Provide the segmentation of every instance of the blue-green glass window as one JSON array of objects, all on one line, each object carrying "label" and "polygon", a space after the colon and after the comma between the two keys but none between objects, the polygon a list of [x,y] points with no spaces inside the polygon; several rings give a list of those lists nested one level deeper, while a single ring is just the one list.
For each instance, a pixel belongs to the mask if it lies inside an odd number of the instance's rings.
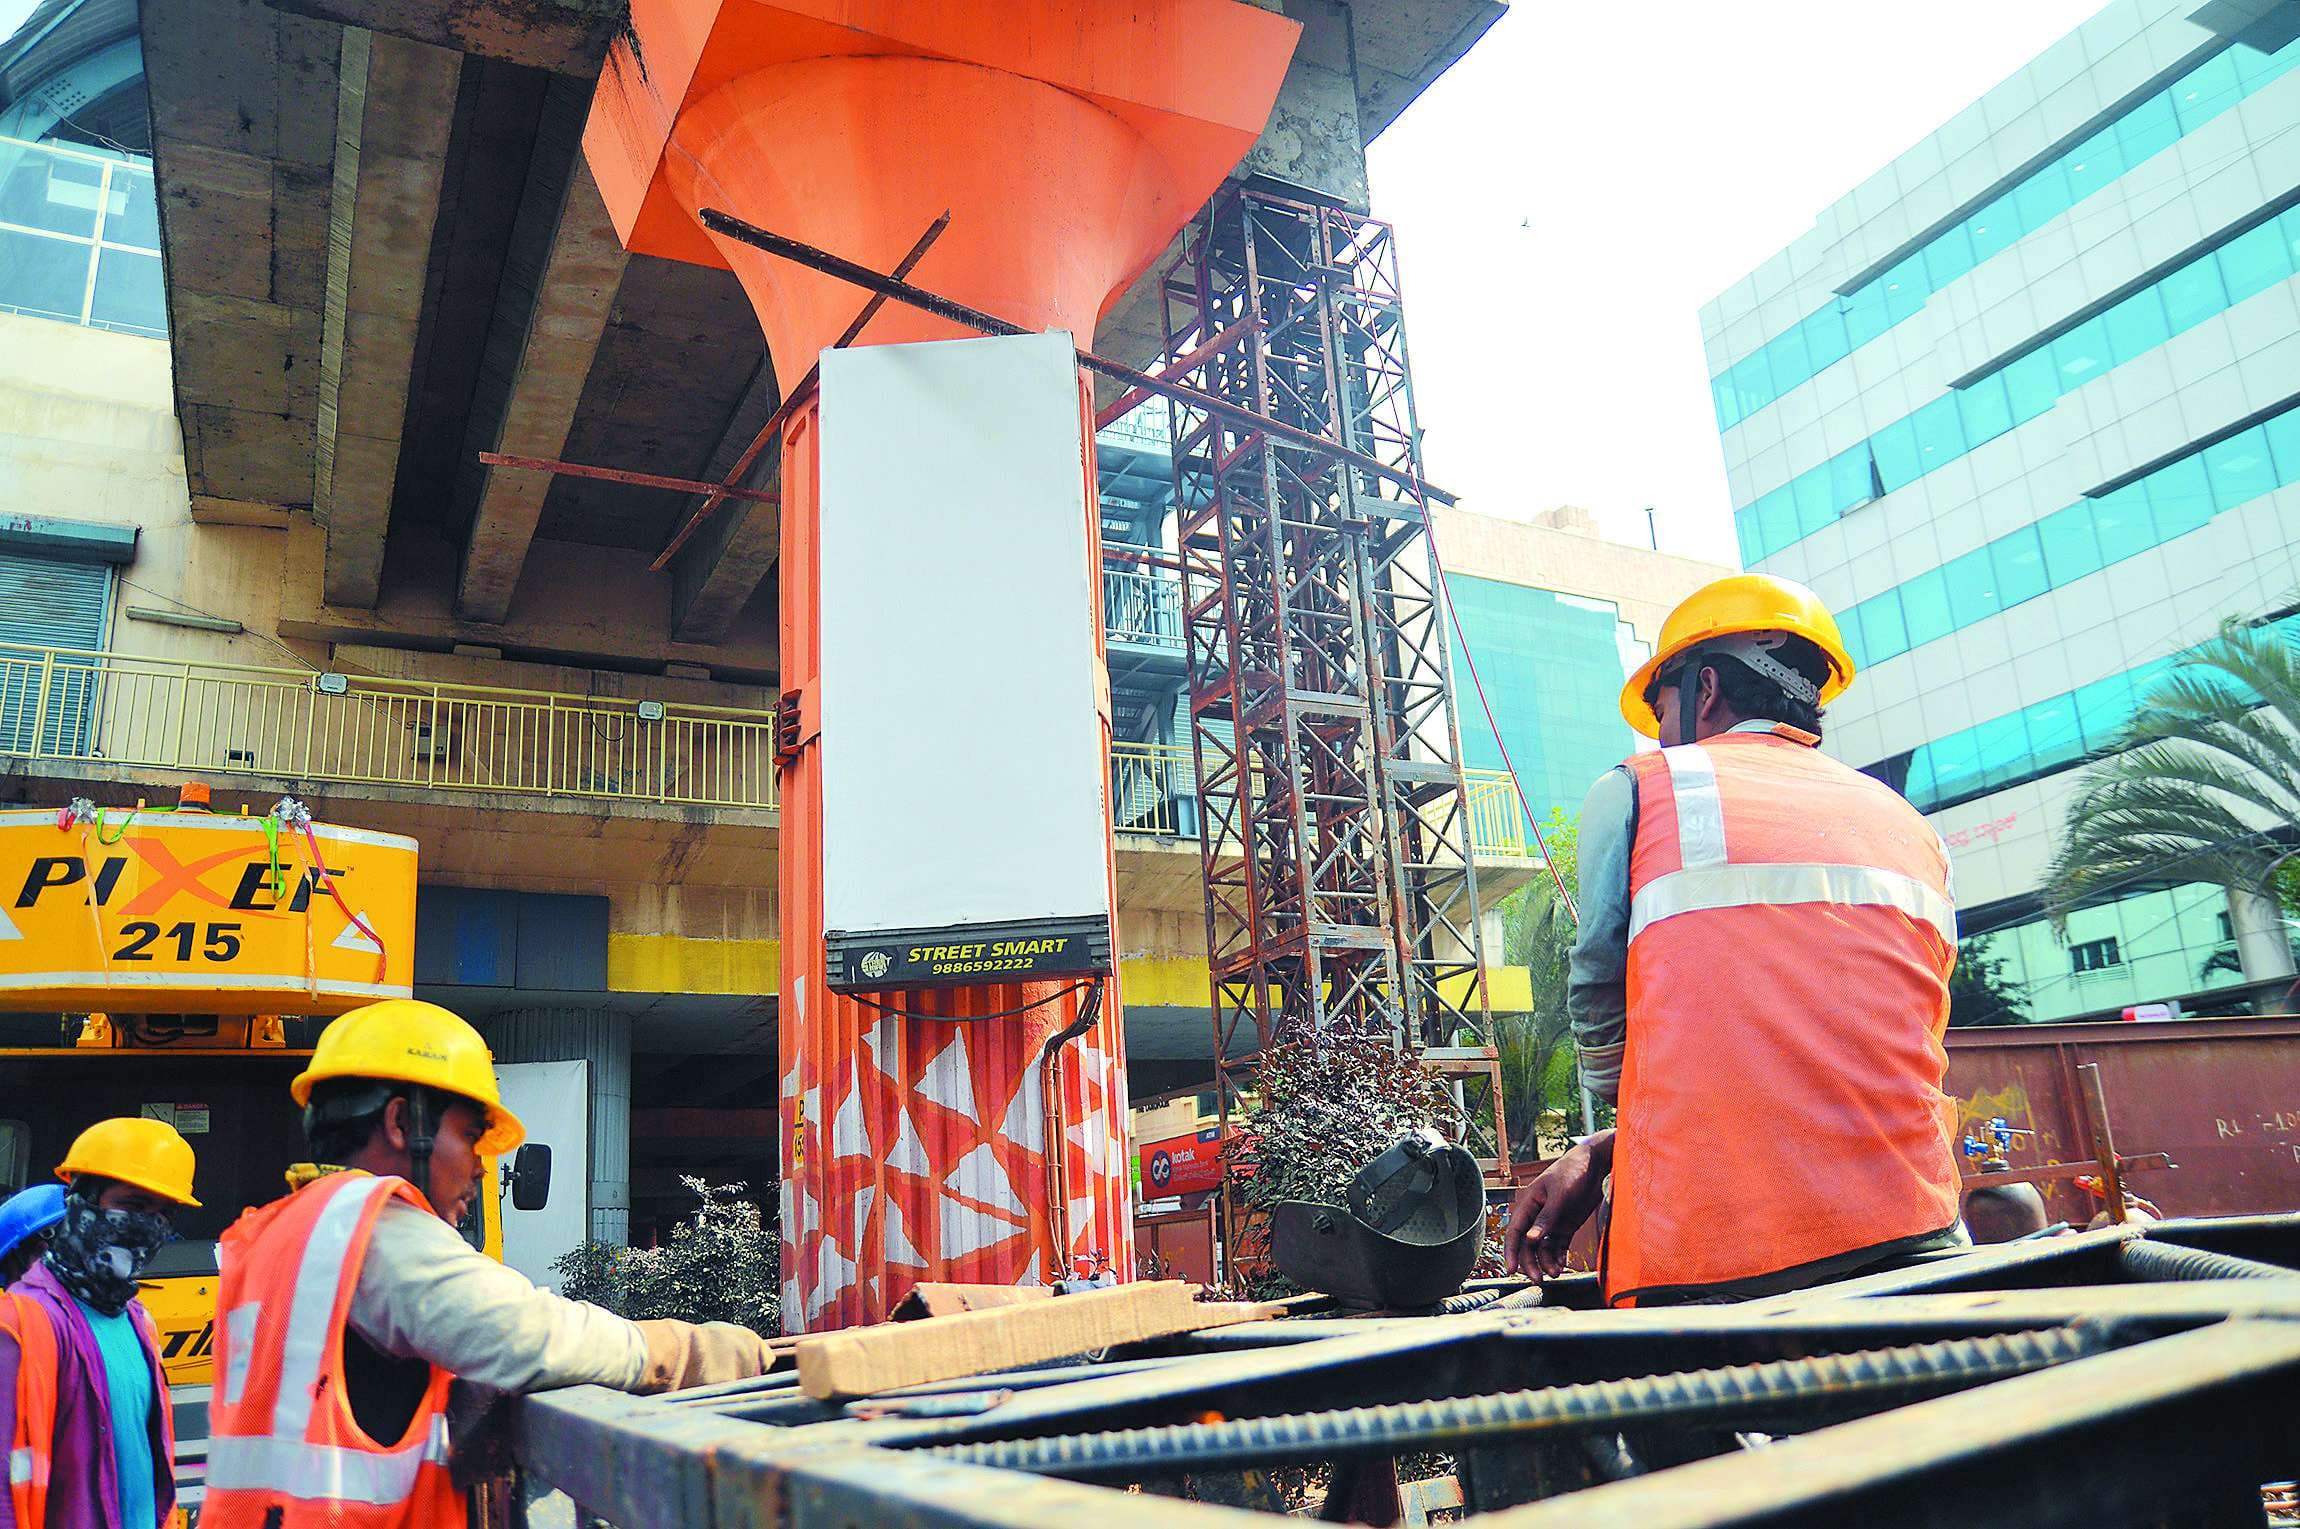
[{"label": "blue-green glass window", "polygon": [[2134,482],[2092,500],[2093,520],[2103,566],[2116,563],[2156,544],[2157,537],[2150,513],[2147,490],[2140,482]]},{"label": "blue-green glass window", "polygon": [[1863,668],[1875,661],[1870,654],[1865,641],[1864,612],[1866,601],[1841,609],[1836,613],[1840,634],[1856,668]]},{"label": "blue-green glass window", "polygon": [[1864,443],[1838,454],[1828,463],[1831,502],[1838,506],[1840,513],[1875,498],[1874,468],[1868,445]]},{"label": "blue-green glass window", "polygon": [[1811,535],[1837,518],[1837,507],[1830,501],[1829,469],[1824,465],[1799,475],[1790,485],[1793,499],[1799,537]]},{"label": "blue-green glass window", "polygon": [[2226,243],[2214,255],[2231,306],[2285,279],[2293,270],[2277,221],[2270,220]]},{"label": "blue-green glass window", "polygon": [[1912,254],[1883,273],[1878,279],[1884,289],[1884,300],[1889,323],[1897,323],[1921,310],[1929,293],[1925,281],[1921,254]]},{"label": "blue-green glass window", "polygon": [[1963,434],[1969,447],[1976,447],[2012,428],[2011,406],[2002,374],[1993,374],[1954,392]]},{"label": "blue-green glass window", "polygon": [[2170,92],[2159,92],[2125,114],[2115,125],[2119,150],[2128,166],[2138,164],[2177,141],[2182,131]]},{"label": "blue-green glass window", "polygon": [[1777,394],[1786,393],[1812,375],[1813,370],[1807,357],[1802,326],[1795,326],[1778,336],[1765,347],[1768,369]]},{"label": "blue-green glass window", "polygon": [[1794,502],[1790,490],[1785,486],[1763,496],[1756,504],[1761,539],[1769,549],[1777,549],[1797,540]]},{"label": "blue-green glass window", "polygon": [[2034,231],[2068,209],[2072,202],[2064,161],[2057,160],[2042,167],[2025,180],[2014,192],[2015,204],[2023,229]]},{"label": "blue-green glass window", "polygon": [[1963,628],[2001,610],[1989,548],[1985,546],[1947,562],[1939,571],[1946,582],[1952,628]]},{"label": "blue-green glass window", "polygon": [[2103,564],[2094,522],[2094,500],[2081,501],[2043,518],[2037,527],[2048,574],[2053,585],[2063,585],[2098,570]]},{"label": "blue-green glass window", "polygon": [[2050,587],[2037,526],[2025,526],[1994,541],[1988,546],[1999,604],[2007,608],[2042,594]]},{"label": "blue-green glass window", "polygon": [[1882,280],[1877,278],[1839,299],[1838,305],[1846,331],[1849,347],[1856,350],[1886,330],[1894,321],[1888,314],[1887,297]]},{"label": "blue-green glass window", "polygon": [[1768,549],[1762,543],[1759,536],[1755,506],[1744,506],[1734,511],[1735,530],[1743,567],[1751,567],[1764,556]]},{"label": "blue-green glass window", "polygon": [[2285,210],[2276,220],[2288,257],[2295,269],[2300,269],[2300,206]]},{"label": "blue-green glass window", "polygon": [[1938,794],[1931,747],[1925,744],[1912,752],[1904,793],[1912,803],[1921,804],[1933,800]]},{"label": "blue-green glass window", "polygon": [[1889,590],[1863,603],[1863,629],[1870,652],[1869,663],[1881,662],[1906,652],[1909,646],[1907,630],[1899,590]]},{"label": "blue-green glass window", "polygon": [[1810,371],[1816,375],[1848,354],[1849,347],[1843,318],[1831,309],[1824,309],[1806,318],[1800,326]]},{"label": "blue-green glass window", "polygon": [[2003,785],[2025,768],[2030,747],[2026,715],[2021,711],[2015,711],[1968,728],[1975,757],[1976,787],[1987,789]]},{"label": "blue-green glass window", "polygon": [[2007,365],[2002,372],[2014,421],[2018,424],[2036,418],[2051,408],[2060,395],[2057,371],[2049,348],[2040,348]]},{"label": "blue-green glass window", "polygon": [[1930,472],[1964,455],[1968,448],[1963,431],[1955,395],[1951,393],[1938,398],[1916,411],[1910,418],[1917,444],[1920,474]]},{"label": "blue-green glass window", "polygon": [[1983,763],[1974,729],[1966,728],[1932,742],[1926,747],[1931,756],[1934,792],[1945,798],[1980,789],[1983,779]]},{"label": "blue-green glass window", "polygon": [[2088,752],[2106,749],[2119,739],[2131,719],[2134,707],[2132,682],[2129,674],[2117,674],[2078,689],[2070,695]]},{"label": "blue-green glass window", "polygon": [[2099,316],[2054,339],[2050,347],[2054,368],[2059,375],[2058,390],[2062,393],[2072,391],[2103,371],[2111,364],[2105,326]]},{"label": "blue-green glass window", "polygon": [[1954,627],[1949,594],[1943,571],[1937,568],[1904,583],[1900,588],[1909,644],[1913,648],[1948,634]]},{"label": "blue-green glass window", "polygon": [[2273,417],[2261,426],[2264,438],[2268,442],[2279,483],[2284,484],[2300,483],[2300,409],[2292,409]]},{"label": "blue-green glass window", "polygon": [[2154,545],[2174,539],[2209,523],[2216,509],[2205,464],[2199,457],[2191,456],[2169,464],[2148,475],[2136,486],[2144,488],[2153,521],[2153,535],[2147,544]]},{"label": "blue-green glass window", "polygon": [[1713,404],[1721,433],[1739,422],[1737,404],[1727,377],[1723,376],[1711,380]]},{"label": "blue-green glass window", "polygon": [[2232,49],[2215,55],[2175,82],[2170,91],[2182,133],[2190,132],[2242,98],[2242,87]]},{"label": "blue-green glass window", "polygon": [[2162,295],[2153,284],[2118,302],[2101,316],[2113,364],[2122,364],[2163,343],[2172,333],[2165,315]]},{"label": "blue-green glass window", "polygon": [[1870,444],[1883,489],[1889,494],[1912,481],[1926,469],[1920,454],[1913,419],[1905,418],[1873,434]]},{"label": "blue-green glass window", "polygon": [[2208,260],[2193,261],[2159,280],[2157,286],[2162,295],[2171,332],[2182,333],[2227,307],[2226,292],[2215,264]]},{"label": "blue-green glass window", "polygon": [[1986,204],[1965,221],[1976,265],[1986,260],[1995,253],[2015,242],[2021,234],[2012,195],[2008,193]]},{"label": "blue-green glass window", "polygon": [[1960,223],[1946,230],[1927,244],[1921,252],[1924,270],[1931,290],[1938,291],[1969,270],[1976,264],[1969,233],[1964,224]]},{"label": "blue-green glass window", "polygon": [[2278,487],[2278,479],[2265,431],[2256,426],[2207,448],[2201,459],[2210,483],[2212,500],[2216,510],[2230,510]]},{"label": "blue-green glass window", "polygon": [[2085,747],[2074,696],[2062,695],[2026,708],[2028,715],[2028,740],[2034,769],[2050,769],[2076,760],[2084,755]]},{"label": "blue-green glass window", "polygon": [[2073,202],[2080,201],[2122,174],[2127,167],[2113,127],[2103,129],[2065,155],[2064,160]]},{"label": "blue-green glass window", "polygon": [[2271,82],[2300,63],[2300,38],[2295,38],[2274,51],[2270,52],[2241,43],[2229,51],[2234,58],[2240,87],[2248,94]]}]

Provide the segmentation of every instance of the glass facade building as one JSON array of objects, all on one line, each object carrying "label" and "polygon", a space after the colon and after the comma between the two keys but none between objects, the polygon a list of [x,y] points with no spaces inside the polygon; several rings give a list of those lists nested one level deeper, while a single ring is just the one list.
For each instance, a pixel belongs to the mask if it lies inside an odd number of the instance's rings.
[{"label": "glass facade building", "polygon": [[1819,216],[1814,229],[1708,305],[1703,330],[1744,564],[1810,583],[1839,613],[1862,674],[1830,714],[1829,750],[1894,785],[1930,816],[1950,846],[1968,939],[2001,958],[2041,1020],[2178,997],[2203,1010],[2240,977],[2217,888],[2137,885],[2055,931],[2039,914],[2038,884],[2081,765],[2114,749],[2151,686],[2225,618],[2289,623],[2300,588],[2300,3],[2225,9],[2143,0],[2110,6]]}]

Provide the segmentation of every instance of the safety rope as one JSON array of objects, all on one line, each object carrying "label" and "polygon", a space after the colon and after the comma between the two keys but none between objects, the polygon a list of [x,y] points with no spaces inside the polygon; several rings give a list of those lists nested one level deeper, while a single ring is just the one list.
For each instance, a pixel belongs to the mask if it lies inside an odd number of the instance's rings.
[{"label": "safety rope", "polygon": [[285,825],[300,830],[311,857],[311,875],[315,884],[323,886],[351,925],[356,928],[376,946],[377,954],[376,982],[382,982],[387,968],[387,957],[384,942],[378,932],[343,898],[333,873],[326,865],[317,840],[309,809],[292,798],[282,798],[274,811]]}]

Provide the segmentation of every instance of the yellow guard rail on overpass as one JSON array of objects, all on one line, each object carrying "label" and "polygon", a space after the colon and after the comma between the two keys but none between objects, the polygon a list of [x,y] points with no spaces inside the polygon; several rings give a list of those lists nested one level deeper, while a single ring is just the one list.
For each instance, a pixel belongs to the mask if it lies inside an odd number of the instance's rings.
[{"label": "yellow guard rail on overpass", "polygon": [[[0,644],[0,756],[281,780],[377,785],[445,792],[501,792],[671,804],[770,809],[776,806],[772,711],[397,679],[83,650]],[[1187,745],[1120,743],[1112,751],[1112,796],[1118,833],[1188,838],[1196,833],[1192,753]],[[1480,855],[1523,856],[1524,828],[1506,774],[1466,770],[1472,843]]]}]

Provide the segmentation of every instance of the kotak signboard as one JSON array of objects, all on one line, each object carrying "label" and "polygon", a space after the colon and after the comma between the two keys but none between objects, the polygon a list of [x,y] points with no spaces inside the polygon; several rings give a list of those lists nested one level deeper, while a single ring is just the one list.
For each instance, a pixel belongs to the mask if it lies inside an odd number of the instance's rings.
[{"label": "kotak signboard", "polygon": [[1145,1145],[1140,1148],[1141,1190],[1144,1199],[1160,1199],[1218,1188],[1222,1177],[1221,1149],[1222,1131],[1215,1127]]},{"label": "kotak signboard", "polygon": [[366,1002],[411,993],[417,845],[405,836],[315,824],[312,831],[326,866],[316,867],[302,834],[282,827],[275,850],[261,818],[178,814],[60,826],[56,811],[0,811],[0,1010],[334,1014]]}]

